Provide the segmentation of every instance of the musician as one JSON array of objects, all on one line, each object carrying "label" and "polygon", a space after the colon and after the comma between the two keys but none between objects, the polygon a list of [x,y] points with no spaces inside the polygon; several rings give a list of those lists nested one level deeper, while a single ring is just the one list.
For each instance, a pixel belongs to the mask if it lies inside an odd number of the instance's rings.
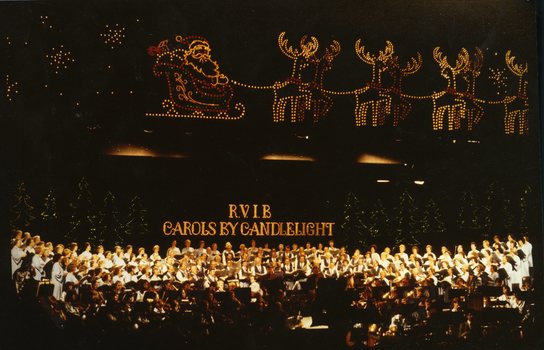
[{"label": "musician", "polygon": [[423,262],[423,257],[419,254],[419,250],[418,246],[412,246],[412,250],[411,248],[412,253],[410,255],[409,260],[412,262],[416,260],[420,262],[421,265]]},{"label": "musician", "polygon": [[323,269],[323,274],[324,278],[333,278],[335,279],[339,277],[339,274],[336,266],[334,262],[332,261],[331,261],[328,266]]},{"label": "musician", "polygon": [[61,254],[56,254],[53,259],[52,276],[51,281],[53,285],[53,297],[57,300],[61,300],[62,294],[62,289],[66,272],[64,269],[65,265],[65,258],[60,255]]},{"label": "musician", "polygon": [[262,296],[263,295],[263,291],[260,286],[260,285],[257,281],[254,275],[251,275],[250,278],[249,282],[249,286],[251,293],[252,297]]},{"label": "musician", "polygon": [[240,244],[237,252],[235,252],[235,259],[238,260],[243,260],[245,256],[246,260],[247,259],[249,254],[248,255],[248,250],[245,244]]},{"label": "musician", "polygon": [[460,302],[458,297],[454,297],[451,302],[450,305],[450,311],[453,312],[461,312],[462,310]]},{"label": "musician", "polygon": [[22,260],[26,255],[26,254],[22,248],[23,244],[21,239],[16,239],[14,244],[11,250],[11,273],[12,279],[16,270],[20,268],[22,264]]},{"label": "musician", "polygon": [[115,254],[113,256],[112,260],[113,266],[123,267],[126,266],[126,263],[124,259],[124,255],[123,251],[121,247],[117,247]]},{"label": "musician", "polygon": [[332,256],[336,256],[337,252],[338,254],[339,249],[335,247],[335,245],[334,240],[329,240],[328,245],[328,251],[330,252]]},{"label": "musician", "polygon": [[166,255],[169,256],[173,256],[180,255],[182,254],[180,249],[177,246],[177,240],[172,240],[171,245],[167,250]]},{"label": "musician", "polygon": [[137,266],[133,265],[127,265],[126,270],[123,274],[123,283],[126,284],[130,282],[134,282],[134,283],[138,282],[139,276],[138,278],[138,273],[139,271]]},{"label": "musician", "polygon": [[150,282],[155,282],[162,281],[162,277],[160,271],[160,269],[158,265],[155,265],[152,269],[152,274],[150,278],[149,279]]},{"label": "musician", "polygon": [[373,243],[370,247],[370,256],[373,261],[377,261],[379,263],[381,262],[381,258],[379,253],[377,253],[377,246],[374,244]]},{"label": "musician", "polygon": [[380,258],[380,264],[385,268],[387,268],[388,265],[393,262],[394,259],[392,255],[390,254],[391,250],[389,247],[385,247],[383,252],[381,253]]},{"label": "musician", "polygon": [[283,264],[282,267],[283,274],[286,287],[288,290],[292,290],[294,286],[295,280],[295,274],[296,270],[294,264],[288,256],[286,256]]},{"label": "musician", "polygon": [[35,253],[34,246],[35,246],[35,242],[34,241],[30,236],[24,239],[23,240],[23,245],[21,248],[26,255],[33,254]]},{"label": "musician", "polygon": [[320,267],[322,271],[332,264],[335,265],[336,262],[331,253],[327,250],[326,249],[322,259],[321,260],[321,267]]},{"label": "musician", "polygon": [[472,312],[468,312],[466,316],[466,320],[463,322],[459,324],[459,328],[458,337],[464,340],[469,340],[473,338],[474,338],[475,334],[476,334],[477,328],[474,324],[474,319],[473,314]]},{"label": "musician", "polygon": [[393,260],[392,265],[395,271],[399,269],[402,263],[404,263],[404,262],[401,257],[398,253],[394,256]]},{"label": "musician", "polygon": [[529,266],[530,276],[533,276],[532,270],[533,268],[533,263],[532,246],[527,235],[523,235],[523,241],[522,248],[527,258],[528,264]]},{"label": "musician", "polygon": [[409,269],[410,275],[413,280],[418,284],[419,284],[423,283],[426,279],[427,277],[425,273],[418,260],[416,260],[414,265],[409,265],[413,267]]},{"label": "musician", "polygon": [[79,255],[79,259],[82,260],[90,261],[92,258],[91,248],[91,244],[89,242],[85,242],[83,246],[84,248],[83,252]]},{"label": "musician", "polygon": [[522,276],[521,264],[521,260],[519,257],[515,248],[513,248],[507,255],[507,260],[511,263],[512,267],[512,271],[509,273],[509,277],[511,285],[518,288],[521,286],[523,275]]},{"label": "musician", "polygon": [[198,258],[204,254],[207,254],[207,250],[205,244],[205,243],[202,239],[199,243],[198,248],[194,250],[194,254],[195,258]]},{"label": "musician", "polygon": [[77,276],[77,267],[76,263],[71,262],[73,263],[69,263],[66,267],[66,274],[64,280],[64,284],[68,283],[72,283],[75,287],[79,284],[79,280]]},{"label": "musician", "polygon": [[233,260],[235,257],[235,253],[232,248],[232,244],[229,242],[228,241],[225,245],[225,250],[223,250],[222,255],[222,262],[225,266],[226,265],[229,260]]},{"label": "musician", "polygon": [[399,259],[406,264],[408,263],[408,260],[409,258],[406,252],[406,247],[404,244],[400,244],[399,247],[399,252],[396,254],[394,255],[398,256]]},{"label": "musician", "polygon": [[485,255],[489,256],[492,254],[493,250],[490,244],[489,240],[483,240],[482,243],[482,249],[480,249],[480,253]]},{"label": "musician", "polygon": [[271,253],[271,249],[269,248],[269,244],[266,242],[263,247],[262,249],[263,251],[263,262],[267,262],[267,261],[269,258]]},{"label": "musician", "polygon": [[506,243],[501,241],[499,236],[498,235],[494,235],[493,238],[493,246],[495,250],[499,250],[499,248],[501,252],[508,249]]},{"label": "musician", "polygon": [[290,262],[295,262],[296,258],[296,257],[292,250],[291,252],[291,247],[288,245],[286,245],[284,249],[283,261],[284,259],[284,262],[286,258],[288,258],[292,261]]},{"label": "musician", "polygon": [[[364,271],[366,267],[365,266],[365,260],[361,257],[360,257],[355,260],[353,270],[352,272],[356,274],[362,274]],[[353,262],[353,259],[352,260]]]},{"label": "musician", "polygon": [[426,262],[427,261],[431,258],[435,261],[436,261],[436,256],[432,251],[432,245],[426,245],[425,249],[426,251],[424,255],[423,254],[423,258]]},{"label": "musician", "polygon": [[450,252],[449,251],[446,246],[442,246],[441,249],[441,254],[438,259],[439,262],[443,262],[444,261],[448,262],[448,263],[451,267],[453,264]]},{"label": "musician", "polygon": [[282,261],[277,254],[277,252],[275,248],[272,248],[270,251],[270,255],[262,261],[265,262],[267,264],[272,264],[270,263],[276,264]]},{"label": "musician", "polygon": [[456,253],[453,259],[455,264],[457,262],[458,264],[462,266],[468,264],[468,259],[467,261],[463,246],[462,245],[458,245],[456,251]]},{"label": "musician", "polygon": [[509,261],[506,255],[503,255],[502,258],[501,263],[498,268],[499,277],[511,290],[512,286],[512,282],[511,277],[510,279],[513,270],[513,266],[512,265]]},{"label": "musician", "polygon": [[160,255],[160,248],[158,245],[154,245],[152,250],[153,252],[149,258],[152,262],[163,260],[162,259]]},{"label": "musician", "polygon": [[305,280],[307,276],[309,276],[311,272],[309,264],[306,259],[305,255],[301,255],[295,263],[295,268],[296,272],[295,273],[295,279],[300,281],[301,280]]},{"label": "musician", "polygon": [[304,252],[306,256],[307,256],[311,255],[312,251],[312,247],[313,248],[311,243],[310,242],[306,242],[304,249]]},{"label": "musician", "polygon": [[44,268],[49,259],[47,250],[45,249],[43,245],[39,245],[41,246],[36,247],[34,257],[33,255],[31,265],[34,271],[33,275],[33,279],[38,282],[42,280],[43,277],[45,277],[45,273]]},{"label": "musician", "polygon": [[255,274],[257,279],[258,279],[266,275],[267,271],[265,266],[262,263],[262,261],[260,257],[256,257],[254,261],[254,272]]},{"label": "musician", "polygon": [[524,241],[521,237],[518,241],[518,249],[517,254],[519,257],[521,261],[519,270],[522,277],[526,277],[530,276],[530,268],[526,249],[524,249]]},{"label": "musician", "polygon": [[218,250],[218,246],[217,243],[212,243],[211,248],[211,249],[208,253],[208,260],[215,259],[216,256],[222,256],[221,252]]},{"label": "musician", "polygon": [[229,280],[233,280],[237,279],[238,275],[238,269],[235,262],[233,260],[229,260],[227,263],[226,272],[226,279]]},{"label": "musician", "polygon": [[144,255],[146,260],[147,259],[147,255],[144,247],[139,247],[137,252],[138,252],[137,256],[135,257],[140,260],[144,259]]},{"label": "musician", "polygon": [[162,276],[162,280],[165,281],[172,281],[176,278],[175,274],[176,272],[174,266],[170,265],[166,265],[167,267],[167,271]]},{"label": "musician", "polygon": [[222,279],[218,279],[216,285],[216,292],[225,292],[225,285],[223,280]]},{"label": "musician", "polygon": [[244,288],[249,287],[249,282],[250,278],[249,277],[255,274],[254,266],[249,266],[247,261],[242,261],[240,270],[238,272],[238,278],[240,282],[240,287]]},{"label": "musician", "polygon": [[133,246],[129,244],[125,248],[123,258],[127,263],[131,261],[134,255]]},{"label": "musician", "polygon": [[219,281],[219,279],[217,275],[217,270],[214,268],[207,270],[206,275],[204,281],[203,287],[206,289],[209,288],[214,285]]},{"label": "musician", "polygon": [[511,289],[509,286],[505,285],[502,288],[502,294],[496,299],[499,301],[504,302],[506,307],[512,307],[513,303],[514,305],[514,301],[513,294],[511,293]]},{"label": "musician", "polygon": [[406,285],[410,279],[412,277],[410,272],[407,268],[405,263],[401,261],[399,268],[396,272],[396,277],[393,281],[393,283],[397,283],[399,284]]},{"label": "musician", "polygon": [[[375,282],[374,284],[378,286],[390,286],[391,282],[391,279],[389,278],[388,277],[387,271],[383,269],[382,268],[379,272],[379,273],[378,277],[369,277],[371,282],[373,279]],[[365,280],[365,284],[369,283],[368,282],[366,278]]]},{"label": "musician", "polygon": [[339,274],[340,276],[345,277],[350,276],[352,273],[352,267],[348,259],[344,258],[337,263]]}]

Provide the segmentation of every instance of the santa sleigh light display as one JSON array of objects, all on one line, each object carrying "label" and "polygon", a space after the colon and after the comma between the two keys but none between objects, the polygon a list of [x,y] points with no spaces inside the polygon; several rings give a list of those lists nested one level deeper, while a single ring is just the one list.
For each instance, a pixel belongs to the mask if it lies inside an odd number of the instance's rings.
[{"label": "santa sleigh light display", "polygon": [[221,73],[218,64],[211,57],[211,47],[205,38],[194,36],[185,37],[176,36],[175,41],[163,40],[156,46],[148,47],[148,55],[155,57],[153,72],[155,76],[164,78],[168,86],[168,97],[162,101],[163,113],[147,113],[146,116],[157,117],[166,117],[208,119],[236,120],[243,117],[245,110],[243,103],[233,103],[233,89],[228,77]]}]

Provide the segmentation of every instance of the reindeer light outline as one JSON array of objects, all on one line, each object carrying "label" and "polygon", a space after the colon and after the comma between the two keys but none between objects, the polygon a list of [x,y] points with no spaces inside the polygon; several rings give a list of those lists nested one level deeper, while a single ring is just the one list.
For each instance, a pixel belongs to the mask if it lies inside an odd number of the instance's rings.
[{"label": "reindeer light outline", "polygon": [[275,123],[284,122],[286,119],[286,110],[289,105],[290,109],[290,122],[302,122],[305,118],[305,111],[311,109],[311,92],[309,88],[309,83],[302,81],[302,71],[310,65],[312,58],[318,50],[319,46],[318,40],[313,36],[307,41],[308,35],[303,35],[299,43],[300,49],[294,49],[289,45],[288,40],[284,37],[286,32],[281,32],[278,37],[278,45],[282,53],[293,61],[292,66],[291,76],[284,81],[275,83],[273,87],[274,96],[273,107],[273,119]]},{"label": "reindeer light outline", "polygon": [[472,131],[476,125],[480,122],[484,114],[484,110],[476,97],[476,80],[480,75],[484,57],[482,51],[479,47],[475,47],[474,54],[465,68],[461,73],[467,84],[467,88],[464,94],[466,105],[466,110],[467,130]]},{"label": "reindeer light outline", "polygon": [[457,91],[457,83],[456,81],[457,75],[465,69],[469,62],[469,53],[464,47],[459,51],[454,68],[448,63],[447,56],[443,56],[440,47],[435,47],[433,51],[433,57],[440,67],[440,73],[447,81],[447,87],[443,90],[432,94],[433,108],[432,116],[433,126],[433,130],[444,130],[444,118],[447,114],[447,127],[448,131],[455,131],[460,129],[461,125],[461,119],[465,118],[466,114],[466,102],[461,93]]},{"label": "reindeer light outline", "polygon": [[391,104],[392,100],[390,94],[382,87],[381,78],[381,74],[387,71],[388,67],[387,63],[391,58],[394,52],[393,44],[387,39],[385,49],[379,51],[377,56],[365,51],[365,47],[361,43],[361,39],[358,39],[355,44],[355,51],[358,57],[364,62],[372,66],[372,81],[368,84],[370,88],[361,93],[355,94],[356,103],[355,110],[355,122],[356,126],[367,126],[367,118],[370,113],[372,127],[384,126],[386,117],[391,113]]},{"label": "reindeer light outline", "polygon": [[312,96],[311,100],[313,116],[313,122],[316,123],[328,113],[333,104],[333,99],[324,90],[324,74],[332,68],[332,63],[336,56],[338,56],[341,50],[341,46],[339,42],[335,40],[333,40],[330,46],[325,49],[325,53],[319,59],[315,54],[311,61],[315,66],[315,72],[314,79],[312,83]]},{"label": "reindeer light outline", "polygon": [[504,101],[504,108],[505,112],[504,117],[504,131],[506,135],[511,135],[515,133],[516,119],[518,124],[518,134],[521,135],[528,133],[528,120],[527,115],[529,108],[529,103],[527,93],[527,81],[524,77],[528,72],[528,64],[518,64],[514,63],[516,57],[511,54],[511,50],[508,50],[505,55],[505,59],[506,65],[510,71],[518,77],[518,84],[517,95],[513,96],[507,96]]},{"label": "reindeer light outline", "polygon": [[417,52],[415,57],[411,57],[406,63],[404,67],[401,67],[398,55],[395,55],[389,62],[389,68],[387,72],[390,74],[393,79],[392,85],[389,89],[391,94],[392,102],[391,101],[393,120],[393,126],[395,127],[399,126],[400,121],[405,120],[412,108],[411,104],[405,96],[403,96],[402,87],[403,78],[418,72],[422,65],[423,61],[421,53]]}]

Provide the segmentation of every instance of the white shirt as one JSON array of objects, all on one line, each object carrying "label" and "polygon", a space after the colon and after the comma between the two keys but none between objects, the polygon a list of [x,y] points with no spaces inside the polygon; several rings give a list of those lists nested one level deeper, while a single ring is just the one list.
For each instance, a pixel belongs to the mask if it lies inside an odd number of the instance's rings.
[{"label": "white shirt", "polygon": [[59,262],[57,262],[53,264],[52,271],[52,281],[60,284],[63,282],[64,274],[64,270]]},{"label": "white shirt", "polygon": [[526,258],[529,263],[529,267],[533,267],[532,245],[531,243],[527,241],[522,245],[522,249],[526,255]]},{"label": "white shirt", "polygon": [[22,259],[25,255],[24,251],[19,247],[15,246],[14,246],[11,251],[11,257],[12,277],[14,273],[14,272],[21,267],[22,263]]},{"label": "white shirt", "polygon": [[90,260],[92,259],[92,255],[89,251],[86,251],[82,252],[79,256],[80,260]]},{"label": "white shirt", "polygon": [[257,293],[261,294],[262,292],[262,291],[258,282],[254,281],[254,282],[250,284],[250,289],[252,293]]},{"label": "white shirt", "polygon": [[167,256],[171,250],[172,251],[173,251],[174,256],[179,255],[181,255],[181,252],[179,248],[177,247],[170,247],[167,252]]},{"label": "white shirt", "polygon": [[113,264],[114,266],[123,267],[126,265],[125,261],[120,257],[118,255],[114,255],[112,261],[113,259]]},{"label": "white shirt", "polygon": [[48,260],[48,258],[44,261],[40,255],[34,255],[32,259],[32,260],[31,264],[34,269],[35,273],[33,278],[37,281],[41,281],[41,280],[44,275],[44,271],[43,269]]},{"label": "white shirt", "polygon": [[66,283],[70,282],[76,284],[78,284],[79,280],[77,278],[74,274],[70,272],[66,275],[64,283],[66,284]]}]

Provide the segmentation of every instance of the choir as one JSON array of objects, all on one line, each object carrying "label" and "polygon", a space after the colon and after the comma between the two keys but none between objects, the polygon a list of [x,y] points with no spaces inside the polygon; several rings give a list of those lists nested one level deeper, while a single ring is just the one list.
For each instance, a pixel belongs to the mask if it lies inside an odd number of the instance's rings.
[{"label": "choir", "polygon": [[[397,335],[416,326],[428,325],[437,306],[450,312],[468,311],[458,333],[449,328],[441,331],[455,333],[465,339],[473,318],[473,310],[480,311],[490,307],[515,311],[520,325],[527,318],[532,301],[527,296],[533,289],[533,268],[532,245],[527,237],[507,236],[504,241],[498,236],[467,246],[459,245],[437,249],[431,245],[406,247],[403,243],[393,248],[385,247],[380,251],[375,244],[366,250],[337,247],[333,240],[323,244],[278,244],[275,248],[265,244],[260,247],[254,239],[235,248],[228,241],[221,250],[217,243],[199,242],[195,245],[187,238],[179,248],[175,239],[165,251],[157,244],[149,252],[145,247],[117,246],[108,251],[101,245],[94,247],[87,242],[81,247],[76,243],[54,245],[26,232],[16,231],[12,240],[11,259],[12,276],[18,293],[48,298],[55,311],[86,319],[117,302],[134,311],[133,303],[148,303],[155,314],[163,315],[190,310],[190,304],[206,304],[205,308],[227,315],[238,312],[250,303],[272,308],[277,303],[288,303],[288,295],[307,306],[313,301],[321,306],[310,308],[316,324],[326,307],[331,309],[347,296],[349,309],[362,317],[365,333],[365,342],[378,342],[378,336]],[[308,312],[305,306],[295,307],[286,316],[286,325],[290,328],[302,327],[301,312]],[[346,345],[354,344],[359,323],[352,329],[346,335]]]}]

